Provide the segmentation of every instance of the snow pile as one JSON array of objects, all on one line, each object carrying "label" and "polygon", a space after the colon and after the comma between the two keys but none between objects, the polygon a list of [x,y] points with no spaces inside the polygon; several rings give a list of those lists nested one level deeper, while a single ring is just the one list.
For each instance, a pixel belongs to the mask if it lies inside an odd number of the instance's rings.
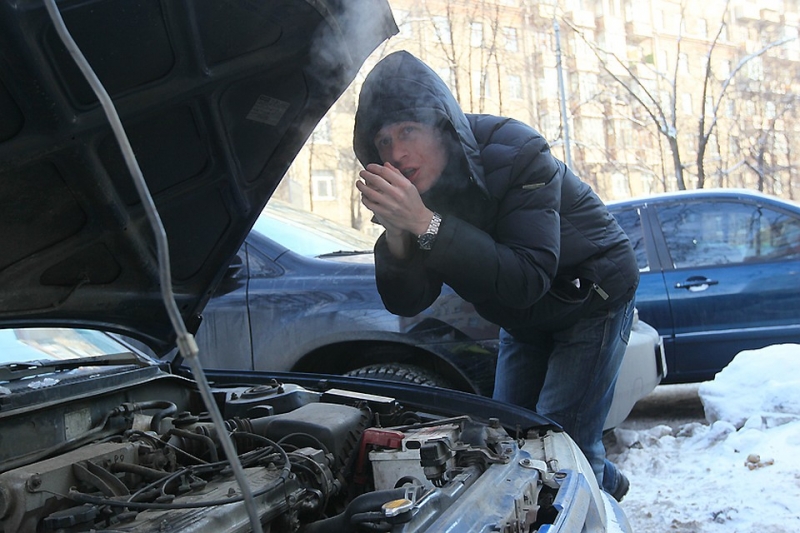
[{"label": "snow pile", "polygon": [[703,383],[699,389],[707,420],[711,423],[722,420],[729,422],[739,429],[745,426],[761,426],[774,427],[788,422],[800,420],[800,345],[773,345],[760,350],[743,351],[710,382]]},{"label": "snow pile", "polygon": [[621,504],[636,533],[676,532],[681,533],[794,533],[800,530],[800,345],[784,344],[741,353],[710,382],[703,383],[698,389],[709,424],[687,424],[675,430],[668,426],[658,426],[642,431],[616,429],[617,447],[608,454],[631,480],[631,489]]}]

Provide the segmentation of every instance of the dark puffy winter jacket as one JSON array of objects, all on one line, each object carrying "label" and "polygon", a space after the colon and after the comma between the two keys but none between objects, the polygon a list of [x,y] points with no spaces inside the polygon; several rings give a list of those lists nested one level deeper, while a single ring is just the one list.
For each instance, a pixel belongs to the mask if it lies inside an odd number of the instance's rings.
[{"label": "dark puffy winter jacket", "polygon": [[374,134],[384,125],[403,120],[432,121],[443,125],[457,139],[460,171],[442,178],[422,197],[428,207],[444,216],[437,238],[430,252],[415,248],[410,258],[399,260],[390,254],[383,235],[375,245],[376,282],[386,308],[392,313],[411,317],[428,307],[439,296],[443,282],[472,304],[481,316],[507,329],[530,327],[554,331],[573,325],[575,321],[632,298],[640,277],[630,241],[594,191],[551,153],[547,142],[537,131],[517,120],[489,115],[465,114],[445,84],[429,67],[407,52],[397,52],[381,60],[367,77],[361,90],[354,131],[354,151],[362,164],[381,163],[373,143]]}]

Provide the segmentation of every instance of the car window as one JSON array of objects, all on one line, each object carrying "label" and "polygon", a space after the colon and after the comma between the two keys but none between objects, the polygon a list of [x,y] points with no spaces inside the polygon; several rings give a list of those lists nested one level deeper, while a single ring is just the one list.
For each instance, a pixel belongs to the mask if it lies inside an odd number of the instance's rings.
[{"label": "car window", "polygon": [[101,357],[105,355],[128,352],[129,349],[104,333],[85,329],[55,328],[16,328],[12,329],[0,329],[0,363],[23,362],[38,360],[65,360],[86,357]]},{"label": "car window", "polygon": [[253,229],[299,254],[312,257],[344,251],[372,251],[374,244],[374,240],[356,230],[311,213],[302,211],[287,204],[271,201],[264,210],[255,223]]},{"label": "car window", "polygon": [[800,244],[800,221],[785,214],[756,204],[720,201],[716,202],[690,202],[658,208],[658,216],[674,267],[679,268],[732,264],[757,261],[768,261],[797,255]]},{"label": "car window", "polygon": [[616,211],[613,214],[630,239],[634,249],[638,266],[640,272],[649,271],[650,269],[647,257],[640,216],[637,208],[632,208]]},{"label": "car window", "polygon": [[245,277],[254,278],[273,278],[283,275],[284,269],[274,261],[262,254],[256,247],[248,246],[248,270],[242,271]]}]

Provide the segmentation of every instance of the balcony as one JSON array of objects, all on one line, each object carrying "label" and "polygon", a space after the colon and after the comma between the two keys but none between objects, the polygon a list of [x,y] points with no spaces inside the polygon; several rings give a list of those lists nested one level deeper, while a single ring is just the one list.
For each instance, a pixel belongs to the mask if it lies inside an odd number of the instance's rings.
[{"label": "balcony", "polygon": [[744,22],[747,21],[761,21],[761,10],[757,2],[746,2],[736,6],[734,12],[737,20]]},{"label": "balcony", "polygon": [[586,10],[577,10],[577,9],[566,13],[565,18],[572,21],[575,26],[586,28],[595,28],[595,17],[593,12]]},{"label": "balcony", "polygon": [[772,23],[776,24],[780,24],[782,22],[780,13],[776,11],[769,9],[761,9],[760,12],[761,20]]},{"label": "balcony", "polygon": [[635,20],[626,21],[625,29],[627,37],[631,42],[640,42],[653,37],[653,29],[652,25],[649,21]]}]

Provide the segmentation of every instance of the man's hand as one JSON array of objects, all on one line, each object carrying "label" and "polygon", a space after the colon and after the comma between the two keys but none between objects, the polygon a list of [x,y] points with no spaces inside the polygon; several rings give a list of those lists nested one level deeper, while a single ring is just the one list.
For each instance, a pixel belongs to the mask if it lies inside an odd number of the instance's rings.
[{"label": "man's hand", "polygon": [[356,185],[362,196],[362,203],[371,211],[386,230],[387,243],[392,254],[400,258],[407,257],[413,238],[425,232],[430,224],[433,214],[423,203],[419,193],[412,183],[396,168],[389,163],[384,165],[370,164],[359,173],[363,181],[357,181]]},{"label": "man's hand", "polygon": [[389,163],[384,165],[370,164],[359,173],[363,181],[357,181],[356,185],[362,196],[362,203],[375,214],[377,218],[387,230],[406,231],[414,235],[423,234],[427,229],[433,214],[424,204],[419,193],[412,183],[396,168]]}]

